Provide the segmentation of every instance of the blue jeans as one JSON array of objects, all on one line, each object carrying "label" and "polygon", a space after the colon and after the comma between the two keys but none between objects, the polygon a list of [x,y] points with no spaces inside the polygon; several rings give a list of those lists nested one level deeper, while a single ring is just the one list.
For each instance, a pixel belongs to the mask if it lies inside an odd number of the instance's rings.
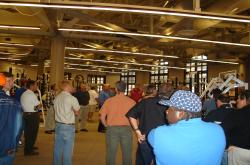
[{"label": "blue jeans", "polygon": [[150,145],[149,145],[147,141],[143,141],[140,143],[138,143],[138,146],[136,154],[136,165],[151,165],[151,164],[154,159],[154,155],[153,150]]},{"label": "blue jeans", "polygon": [[55,139],[54,150],[54,154],[53,165],[72,165],[72,159],[74,143],[75,135],[75,125],[70,125],[58,123],[56,123],[55,132]]},{"label": "blue jeans", "polygon": [[15,154],[14,153],[3,157],[0,157],[0,165],[12,165],[15,157]]}]

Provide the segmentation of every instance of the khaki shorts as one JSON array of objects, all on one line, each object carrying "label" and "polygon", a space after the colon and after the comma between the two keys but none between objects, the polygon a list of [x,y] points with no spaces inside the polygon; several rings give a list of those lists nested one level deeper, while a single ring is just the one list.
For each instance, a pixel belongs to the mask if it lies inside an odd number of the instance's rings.
[{"label": "khaki shorts", "polygon": [[89,112],[95,112],[96,110],[97,105],[89,105]]}]

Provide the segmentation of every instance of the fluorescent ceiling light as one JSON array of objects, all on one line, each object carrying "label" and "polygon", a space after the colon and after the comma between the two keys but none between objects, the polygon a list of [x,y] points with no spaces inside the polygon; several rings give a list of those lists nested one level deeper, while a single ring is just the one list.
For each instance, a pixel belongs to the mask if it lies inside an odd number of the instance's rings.
[{"label": "fluorescent ceiling light", "polygon": [[86,71],[99,72],[112,73],[116,74],[120,74],[122,72],[105,71],[99,70],[88,69],[78,68],[74,68],[70,67],[70,68],[65,67],[64,69],[73,70],[81,70]]},{"label": "fluorescent ceiling light", "polygon": [[140,66],[155,67],[161,68],[165,68],[169,69],[167,68],[180,69],[184,69],[184,70],[187,68],[177,67],[167,66],[153,65],[149,64],[135,63],[129,62],[113,61],[104,60],[88,59],[81,58],[69,57],[65,57],[65,59],[74,60],[88,61],[101,62],[111,63],[124,64],[135,65]]},{"label": "fluorescent ceiling light", "polygon": [[216,63],[220,63],[229,64],[237,65],[240,63],[235,62],[221,61],[215,60],[201,59],[193,59],[191,60],[199,61],[212,62]]},{"label": "fluorescent ceiling light", "polygon": [[0,45],[14,46],[20,46],[27,47],[31,47],[35,45],[31,44],[25,44],[11,43],[0,43]]},{"label": "fluorescent ceiling light", "polygon": [[26,53],[16,53],[4,52],[0,52],[0,54],[9,55],[22,56],[28,55],[29,53],[30,52]]},{"label": "fluorescent ceiling light", "polygon": [[52,3],[48,4],[44,3],[28,3],[8,2],[0,2],[0,5],[9,6],[23,6],[27,7],[48,8],[57,8],[68,9],[89,10],[105,11],[122,12],[136,13],[143,14],[166,15],[186,17],[199,18],[216,20],[229,21],[246,23],[250,23],[250,19],[245,18],[235,15],[224,15],[216,13],[221,16],[217,16],[215,13],[203,12],[196,13],[192,11],[183,10],[181,11],[172,10],[164,8],[152,8],[145,9],[146,7],[144,6],[126,5],[126,7],[121,5],[119,6],[116,4],[112,6],[111,5],[113,4],[108,4],[105,6],[102,4],[95,3],[91,4],[89,3],[85,5],[76,5],[66,4]]},{"label": "fluorescent ceiling light", "polygon": [[37,64],[32,64],[29,66],[37,67],[39,65]]},{"label": "fluorescent ceiling light", "polygon": [[123,51],[113,50],[95,49],[79,48],[67,47],[64,49],[71,50],[76,50],[87,51],[102,52],[116,53],[125,54],[131,54],[143,56],[159,57],[166,58],[178,58],[180,57],[167,55],[152,54],[148,53],[132,52]]},{"label": "fluorescent ceiling light", "polygon": [[125,32],[109,31],[97,30],[93,30],[75,29],[64,28],[60,28],[57,30],[64,31],[78,32],[89,33],[94,33],[111,34],[127,35],[130,36],[139,36],[155,38],[162,38],[178,40],[191,41],[199,42],[210,43],[219,44],[228,45],[239,46],[250,47],[250,45],[248,44],[235,43],[229,42],[217,41],[211,40],[197,39],[182,37],[171,36],[163,35],[152,34],[140,33]]},{"label": "fluorescent ceiling light", "polygon": [[106,68],[113,69],[124,70],[139,71],[147,72],[151,72],[151,70],[140,69],[126,68],[115,67],[107,66],[96,65],[86,64],[77,64],[69,63],[65,63],[65,64],[73,66],[81,66],[90,67],[88,66],[99,68]]},{"label": "fluorescent ceiling light", "polygon": [[22,59],[14,58],[8,58],[0,57],[0,60],[9,60],[20,61]]},{"label": "fluorescent ceiling light", "polygon": [[40,30],[40,28],[38,27],[24,26],[19,26],[5,25],[0,25],[0,28],[9,29],[19,29],[32,30]]}]

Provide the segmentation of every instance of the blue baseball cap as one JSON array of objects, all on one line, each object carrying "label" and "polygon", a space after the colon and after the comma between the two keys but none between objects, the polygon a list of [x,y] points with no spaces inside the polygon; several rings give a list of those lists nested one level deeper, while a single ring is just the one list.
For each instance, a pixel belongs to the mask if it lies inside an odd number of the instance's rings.
[{"label": "blue baseball cap", "polygon": [[169,100],[165,99],[160,100],[159,103],[160,104],[165,106],[169,106],[174,107],[178,109],[190,112],[200,112],[202,108],[202,104],[200,98],[195,94],[190,91],[180,90],[178,90],[171,96]]}]

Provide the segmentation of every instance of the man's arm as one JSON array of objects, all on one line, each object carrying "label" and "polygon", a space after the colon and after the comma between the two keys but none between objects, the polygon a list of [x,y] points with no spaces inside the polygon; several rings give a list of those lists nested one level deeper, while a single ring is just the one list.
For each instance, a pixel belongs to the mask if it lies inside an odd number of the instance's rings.
[{"label": "man's arm", "polygon": [[137,119],[133,118],[134,117],[129,117],[129,122],[130,120],[131,125],[135,131],[137,138],[138,142],[140,143],[145,140],[145,135],[146,134],[142,135],[141,132],[138,127],[138,123]]},{"label": "man's arm", "polygon": [[79,109],[80,111],[80,106],[78,101],[77,98],[76,99],[73,95],[74,99],[73,97],[73,104],[72,109],[74,113],[74,114],[78,116],[80,114]]},{"label": "man's arm", "polygon": [[108,111],[108,105],[106,101],[101,108],[99,113],[100,115],[100,119],[102,123],[105,127],[107,127],[107,123],[106,119]]},{"label": "man's arm", "polygon": [[105,127],[107,127],[106,116],[106,114],[104,113],[100,113],[100,119],[102,123]]}]

